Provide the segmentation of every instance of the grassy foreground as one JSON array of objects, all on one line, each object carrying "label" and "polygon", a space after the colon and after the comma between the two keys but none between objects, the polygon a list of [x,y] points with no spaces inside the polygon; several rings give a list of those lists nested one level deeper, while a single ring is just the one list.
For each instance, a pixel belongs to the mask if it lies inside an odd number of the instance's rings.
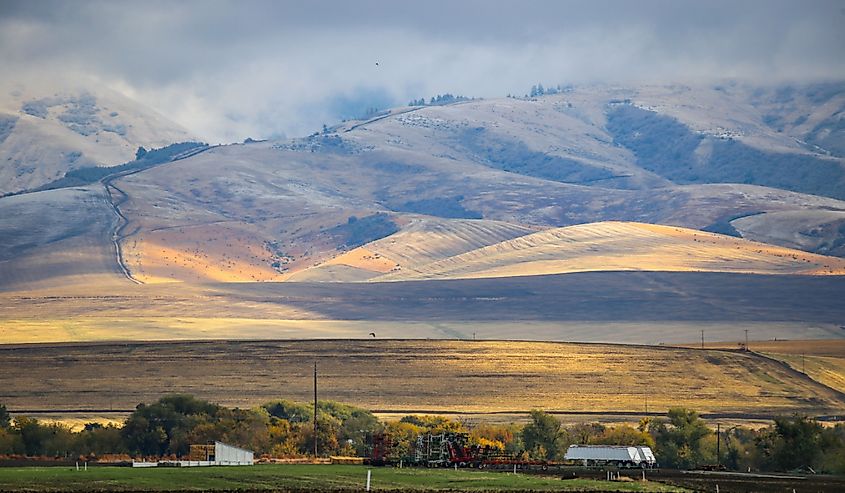
[{"label": "grassy foreground", "polygon": [[[93,467],[79,472],[67,467],[0,468],[0,491],[21,492],[85,491],[194,491],[249,490],[257,491],[290,490],[314,491],[364,490],[367,467],[347,465],[260,465],[251,467],[171,468],[139,469],[112,467]],[[586,491],[591,492],[682,491],[656,482],[610,482],[585,479],[569,480],[509,473],[442,469],[420,469],[372,468],[372,489],[378,491],[394,490],[507,491]]]}]

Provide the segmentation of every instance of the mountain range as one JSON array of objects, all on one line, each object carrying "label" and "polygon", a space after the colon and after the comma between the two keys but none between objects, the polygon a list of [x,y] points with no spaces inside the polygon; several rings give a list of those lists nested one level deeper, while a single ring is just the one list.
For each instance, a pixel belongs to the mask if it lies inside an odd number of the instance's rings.
[{"label": "mountain range", "polygon": [[7,94],[0,115],[0,219],[0,290],[9,293],[61,290],[64,285],[80,292],[141,284],[178,283],[185,286],[215,283],[384,283],[555,276],[588,271],[657,271],[729,273],[744,276],[842,276],[845,270],[845,83],[763,87],[734,82],[707,86],[668,85],[561,87],[522,97],[456,100],[394,108],[337,124],[303,138],[209,146],[180,126],[116,93],[92,89],[44,96],[19,91]]}]

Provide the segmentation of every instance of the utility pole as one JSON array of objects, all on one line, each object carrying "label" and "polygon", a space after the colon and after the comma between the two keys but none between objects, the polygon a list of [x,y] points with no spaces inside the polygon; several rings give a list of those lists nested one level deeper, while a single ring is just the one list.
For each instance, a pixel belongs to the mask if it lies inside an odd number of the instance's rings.
[{"label": "utility pole", "polygon": [[745,335],[745,349],[746,351],[750,351],[748,343],[748,329],[744,329]]},{"label": "utility pole", "polygon": [[704,330],[701,330],[701,349],[704,349]]},{"label": "utility pole", "polygon": [[717,465],[720,466],[721,464],[720,444],[721,440],[720,433],[720,425],[721,424],[717,423],[717,428],[716,433],[717,437]]},{"label": "utility pole", "polygon": [[314,412],[313,423],[314,441],[313,445],[314,449],[314,456],[316,460],[318,453],[318,439],[317,434],[318,430],[317,419],[317,411],[318,413],[317,404],[317,364],[315,360],[314,367]]}]

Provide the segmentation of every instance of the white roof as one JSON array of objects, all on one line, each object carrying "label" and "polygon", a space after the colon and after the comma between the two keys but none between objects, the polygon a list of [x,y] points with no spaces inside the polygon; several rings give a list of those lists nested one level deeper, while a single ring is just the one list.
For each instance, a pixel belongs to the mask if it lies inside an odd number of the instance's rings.
[{"label": "white roof", "polygon": [[214,441],[215,446],[219,445],[222,446],[250,453],[254,453],[253,451],[235,446],[218,441]]},{"label": "white roof", "polygon": [[565,460],[591,460],[622,461],[638,463],[645,461],[651,463],[656,461],[650,447],[619,446],[607,445],[570,445],[565,456]]}]

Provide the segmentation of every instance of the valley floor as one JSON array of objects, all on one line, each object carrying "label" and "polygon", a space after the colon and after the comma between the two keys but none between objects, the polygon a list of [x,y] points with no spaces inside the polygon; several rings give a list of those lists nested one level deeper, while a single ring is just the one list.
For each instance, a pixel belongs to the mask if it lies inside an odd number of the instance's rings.
[{"label": "valley floor", "polygon": [[845,338],[841,325],[845,317],[840,295],[845,289],[845,276],[775,276],[717,273],[659,272],[595,272],[560,275],[485,279],[367,283],[240,283],[101,286],[97,283],[45,290],[0,292],[0,343],[41,343],[152,340],[347,338],[367,337],[374,332],[377,338],[513,339],[651,344],[674,344],[695,341],[703,329],[708,340],[743,341],[746,328],[752,340]]},{"label": "valley floor", "polygon": [[280,398],[307,401],[311,398],[313,364],[317,362],[320,398],[348,403],[378,412],[403,413],[515,414],[538,408],[554,412],[622,417],[634,421],[649,413],[664,413],[670,407],[686,407],[702,412],[751,419],[798,412],[813,415],[842,414],[845,409],[845,396],[776,360],[737,350],[707,350],[652,346],[495,341],[417,340],[357,340],[171,342],[167,343],[119,343],[0,346],[0,400],[13,412],[40,415],[53,410],[68,418],[77,412],[128,411],[170,393],[185,393],[228,406],[251,407]]}]

